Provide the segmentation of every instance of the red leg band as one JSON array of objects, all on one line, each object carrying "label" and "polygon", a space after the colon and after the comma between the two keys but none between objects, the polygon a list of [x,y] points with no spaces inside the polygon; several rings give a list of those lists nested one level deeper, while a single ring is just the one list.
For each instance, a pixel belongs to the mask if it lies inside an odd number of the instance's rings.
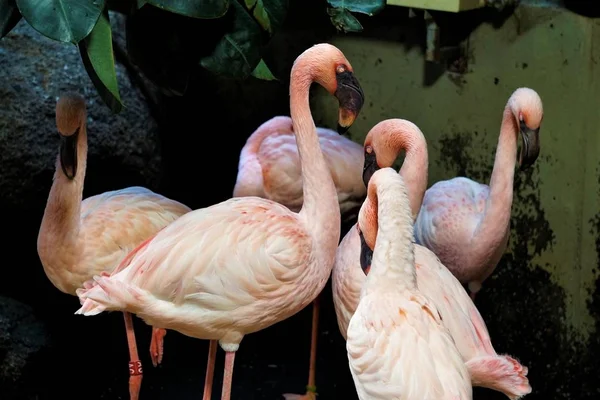
[{"label": "red leg band", "polygon": [[130,361],[129,364],[129,370],[130,376],[136,376],[141,375],[143,374],[142,365],[141,361],[137,360],[135,361]]}]

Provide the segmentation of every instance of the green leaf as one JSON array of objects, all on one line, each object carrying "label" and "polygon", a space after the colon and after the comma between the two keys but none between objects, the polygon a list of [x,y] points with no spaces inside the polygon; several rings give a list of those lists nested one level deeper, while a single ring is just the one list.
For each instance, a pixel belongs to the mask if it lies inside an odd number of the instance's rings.
[{"label": "green leaf", "polygon": [[101,13],[104,8],[105,0],[15,0],[18,8],[24,18],[33,28],[45,36],[58,41],[76,44],[88,35],[96,24]]},{"label": "green leaf", "polygon": [[339,30],[346,32],[360,32],[364,29],[360,23],[348,10],[340,8],[328,8],[327,12],[333,25]]},{"label": "green leaf", "polygon": [[14,0],[0,0],[0,39],[7,35],[16,25],[21,19],[21,15],[18,9]]},{"label": "green leaf", "polygon": [[340,9],[345,9],[351,12],[356,12],[372,16],[378,13],[383,10],[386,4],[386,0],[328,0],[328,2],[332,7]]},{"label": "green leaf", "polygon": [[259,63],[253,71],[252,76],[262,80],[272,81],[273,80],[278,80],[272,73],[262,58]]},{"label": "green leaf", "polygon": [[115,67],[115,62],[112,44],[112,35],[108,12],[108,8],[106,8],[99,18],[97,23],[90,34],[83,40],[79,44],[80,53],[85,68],[100,96],[109,108],[115,113],[119,113],[123,106],[119,92]]},{"label": "green leaf", "polygon": [[253,12],[254,17],[264,30],[272,34],[281,27],[286,16],[289,2],[286,0],[245,0],[246,7]]},{"label": "green leaf", "polygon": [[223,36],[216,46],[212,54],[201,59],[200,63],[202,67],[216,74],[229,76],[235,78],[245,78],[250,75],[255,68],[259,63],[261,58],[260,53],[262,42],[262,32],[259,26],[254,20],[246,11],[243,6],[236,1],[234,1],[230,10],[233,21],[231,30]]},{"label": "green leaf", "polygon": [[[213,19],[223,17],[227,12],[230,4],[230,0],[203,0],[199,1],[189,0],[146,0],[145,2],[161,9],[178,14],[190,17],[202,19]],[[141,7],[139,0],[138,2],[138,7]]]}]

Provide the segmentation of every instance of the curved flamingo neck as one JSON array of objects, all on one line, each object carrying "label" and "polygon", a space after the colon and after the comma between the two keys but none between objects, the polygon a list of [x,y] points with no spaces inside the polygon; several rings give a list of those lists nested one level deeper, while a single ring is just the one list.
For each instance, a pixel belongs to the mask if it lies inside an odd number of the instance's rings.
[{"label": "curved flamingo neck", "polygon": [[489,248],[499,245],[503,239],[510,220],[513,196],[514,172],[516,161],[518,128],[515,117],[515,112],[509,104],[506,105],[503,116],[493,170],[490,180],[490,192],[486,202],[484,215],[472,238],[475,244]]},{"label": "curved flamingo neck", "polygon": [[367,283],[362,291],[377,290],[382,286],[391,284],[395,289],[402,288],[417,288],[414,252],[413,222],[410,211],[409,199],[403,179],[390,168],[388,172],[384,169],[385,176],[379,175],[377,180],[372,178],[369,184],[367,198],[361,209],[359,217],[359,225],[369,247],[374,248],[371,268],[367,277]]},{"label": "curved flamingo neck", "polygon": [[290,89],[290,105],[293,128],[296,139],[301,166],[303,185],[303,195],[304,203],[299,213],[303,218],[316,242],[316,246],[322,250],[331,259],[329,272],[333,266],[333,259],[340,235],[340,212],[336,189],[330,172],[323,156],[309,104],[309,92],[311,84],[318,79],[309,59],[305,58],[297,60],[292,69]]},{"label": "curved flamingo neck", "polygon": [[428,182],[428,155],[426,142],[422,134],[419,135],[422,137],[406,135],[398,135],[395,146],[396,158],[403,149],[405,152],[405,158],[401,167],[399,173],[403,178],[407,187],[413,223],[417,217],[421,207]]},{"label": "curved flamingo neck", "polygon": [[75,177],[71,180],[63,172],[60,162],[60,155],[57,156],[53,183],[48,198],[39,235],[43,240],[52,242],[57,248],[57,257],[60,253],[57,247],[72,246],[76,245],[80,227],[81,207],[86,169],[88,147],[85,117],[84,115],[79,131],[77,142],[77,164]]}]

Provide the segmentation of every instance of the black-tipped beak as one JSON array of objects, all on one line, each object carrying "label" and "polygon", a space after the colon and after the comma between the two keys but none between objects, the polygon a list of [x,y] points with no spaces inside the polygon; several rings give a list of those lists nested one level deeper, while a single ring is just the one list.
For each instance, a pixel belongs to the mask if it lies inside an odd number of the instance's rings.
[{"label": "black-tipped beak", "polygon": [[60,155],[60,161],[63,173],[71,180],[76,176],[77,168],[77,144],[79,132],[79,127],[72,135],[68,136],[61,135],[61,140],[59,153]]},{"label": "black-tipped beak", "polygon": [[539,132],[540,128],[535,129],[531,129],[526,125],[524,121],[520,121],[520,131],[523,141],[522,148],[519,155],[519,165],[521,170],[524,170],[528,168],[535,162],[539,155],[540,149]]},{"label": "black-tipped beak", "polygon": [[366,243],[362,231],[359,231],[359,235],[361,243],[360,262],[361,268],[366,276],[369,273],[372,261],[373,252]]},{"label": "black-tipped beak", "polygon": [[346,132],[356,119],[362,108],[364,103],[364,93],[357,79],[351,71],[345,70],[345,71],[336,75],[337,83],[337,89],[334,94],[339,102],[339,108],[338,131],[341,134]]},{"label": "black-tipped beak", "polygon": [[364,159],[363,176],[362,175],[364,185],[368,188],[368,184],[373,174],[379,169],[380,169],[376,159],[376,155],[374,151],[370,152],[370,153],[365,151],[364,155]]}]

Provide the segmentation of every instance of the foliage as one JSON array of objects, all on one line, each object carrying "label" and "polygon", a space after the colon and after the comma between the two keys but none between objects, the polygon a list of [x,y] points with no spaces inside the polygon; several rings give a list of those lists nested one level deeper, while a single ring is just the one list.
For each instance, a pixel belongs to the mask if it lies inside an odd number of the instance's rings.
[{"label": "foliage", "polygon": [[346,32],[360,32],[363,28],[359,21],[351,12],[366,14],[372,16],[382,11],[386,4],[386,0],[328,0],[329,5],[331,6],[328,11],[332,24],[339,30]]},{"label": "foliage", "polygon": [[[85,68],[102,99],[113,112],[119,113],[123,106],[120,96],[115,66],[114,42],[109,18],[108,9],[126,14],[126,34],[127,56],[145,75],[165,93],[172,95],[184,95],[192,72],[198,65],[211,73],[237,79],[244,79],[250,76],[264,80],[277,80],[262,58],[262,51],[270,39],[284,24],[290,0],[0,0],[0,39],[9,33],[22,18],[37,31],[50,39],[77,45]],[[374,15],[385,6],[385,0],[328,0],[330,19],[337,29],[344,31],[359,31],[363,28],[351,12]]]}]

